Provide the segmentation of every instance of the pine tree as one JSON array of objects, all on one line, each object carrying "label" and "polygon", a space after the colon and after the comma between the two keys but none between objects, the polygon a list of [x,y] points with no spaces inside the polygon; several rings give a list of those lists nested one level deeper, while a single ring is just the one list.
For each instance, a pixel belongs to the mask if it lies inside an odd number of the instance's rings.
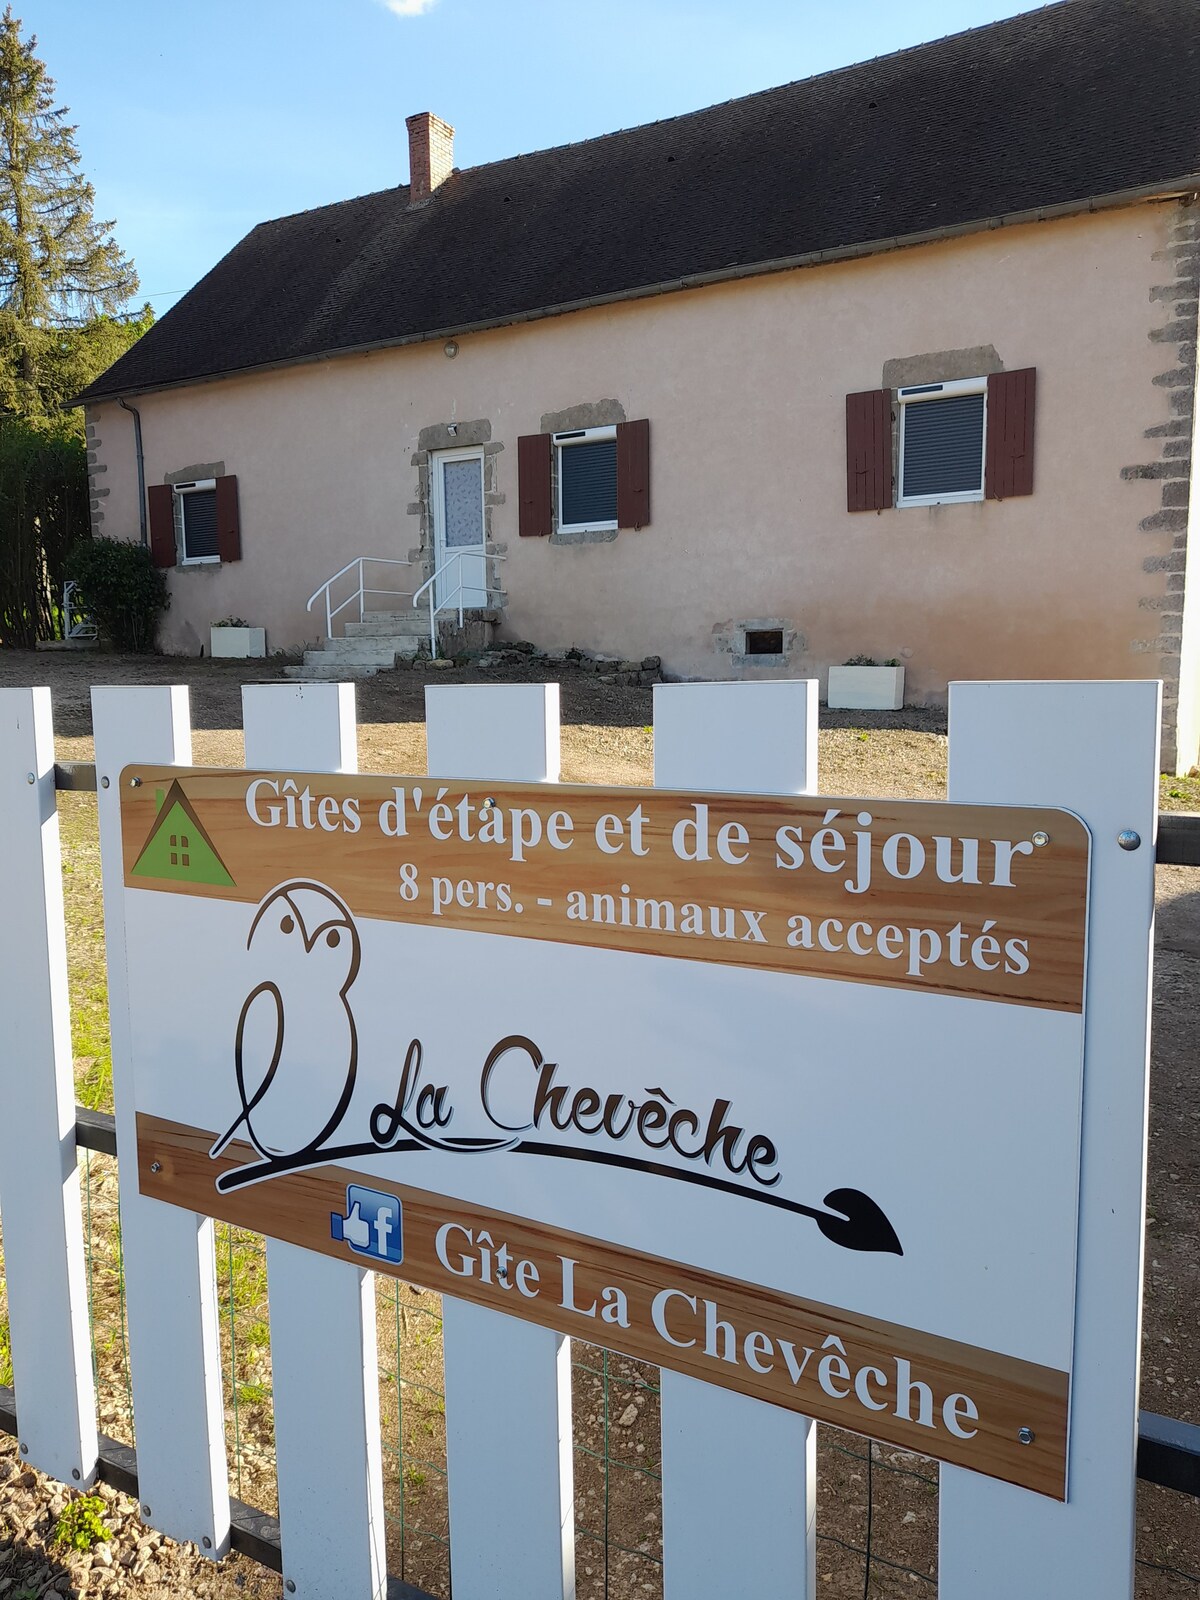
[{"label": "pine tree", "polygon": [[[61,392],[61,375],[68,370],[74,378],[88,348],[113,344],[96,334],[122,326],[121,310],[138,287],[136,272],[111,235],[112,221],[97,221],[93,214],[94,190],[82,173],[75,129],[67,120],[67,108],[56,106],[54,84],[36,53],[37,38],[21,39],[21,24],[8,5],[0,22],[0,408],[34,421],[49,420],[69,395]],[[121,352],[117,349],[83,375],[83,383]]]}]

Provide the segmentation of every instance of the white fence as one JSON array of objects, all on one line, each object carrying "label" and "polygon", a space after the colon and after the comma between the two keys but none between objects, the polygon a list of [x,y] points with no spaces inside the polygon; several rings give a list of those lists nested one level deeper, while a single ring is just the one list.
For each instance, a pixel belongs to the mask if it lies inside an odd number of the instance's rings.
[{"label": "white fence", "polygon": [[[1146,1124],[1149,976],[1157,789],[1158,685],[1136,683],[960,684],[951,691],[950,800],[1057,806],[1077,811],[1093,833],[1069,1501],[1064,1504],[957,1467],[941,1469],[939,1594],[947,1600],[1058,1600],[1069,1594],[1112,1600],[1131,1594]],[[81,1220],[51,708],[48,690],[0,690],[0,1192],[21,1451],[32,1464],[72,1486],[96,1476],[97,1440]],[[140,1498],[147,1523],[220,1559],[230,1543],[213,1222],[140,1195],[137,1186],[123,936],[123,877],[118,778],[126,763],[190,764],[188,701],[184,688],[113,688],[93,691],[123,1238]],[[367,1272],[281,1243],[267,1243],[281,1534],[286,1591],[307,1600],[381,1599],[387,1593],[374,1311]],[[487,1309],[446,1300],[444,1344],[451,1557],[455,1600],[565,1600],[574,1593],[569,1340]],[[664,1370],[661,1389],[664,1594],[670,1600],[752,1594],[807,1600],[815,1593],[815,1424],[781,1409]],[[817,793],[815,685],[664,686],[655,692],[656,783],[667,788]],[[426,691],[430,775],[554,782],[560,770],[556,691],[490,688]],[[243,690],[247,766],[347,773],[357,768],[353,691],[349,685],[255,686]],[[1141,849],[1119,847],[1121,832],[1140,835]],[[1012,1151],[1014,1184],[1021,1181],[1021,1151]]]}]

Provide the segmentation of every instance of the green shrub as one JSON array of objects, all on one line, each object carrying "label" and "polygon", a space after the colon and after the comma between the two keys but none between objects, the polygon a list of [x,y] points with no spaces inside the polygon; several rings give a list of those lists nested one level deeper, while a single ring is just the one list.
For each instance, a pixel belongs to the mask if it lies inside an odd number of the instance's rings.
[{"label": "green shrub", "polygon": [[169,595],[163,573],[153,563],[147,549],[137,543],[99,537],[76,545],[68,559],[68,574],[78,582],[83,605],[95,621],[103,637],[120,650],[145,653],[153,648],[159,617],[169,605]]},{"label": "green shrub", "polygon": [[80,1552],[88,1551],[99,1543],[111,1540],[111,1532],[103,1522],[102,1517],[105,1510],[104,1502],[97,1496],[83,1496],[68,1503],[59,1518],[54,1537],[54,1542]]},{"label": "green shrub", "polygon": [[67,552],[76,541],[86,538],[89,524],[86,450],[83,441],[64,430],[38,428],[22,419],[0,413],[0,644],[32,649],[37,640],[62,636],[61,602]]}]

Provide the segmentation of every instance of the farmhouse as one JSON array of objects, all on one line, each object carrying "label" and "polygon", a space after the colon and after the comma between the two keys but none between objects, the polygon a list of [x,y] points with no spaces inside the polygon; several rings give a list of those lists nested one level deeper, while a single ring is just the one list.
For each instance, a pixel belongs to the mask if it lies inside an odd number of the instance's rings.
[{"label": "farmhouse", "polygon": [[411,652],[429,631],[428,609],[470,612],[479,634],[661,661],[669,674],[707,678],[819,675],[859,653],[905,666],[908,699],[935,704],[959,678],[1164,678],[1164,766],[1196,761],[1200,700],[1200,564],[1189,557],[1200,239],[1200,37],[1193,0],[1068,0],[994,25],[649,126],[464,170],[453,166],[453,128],[428,112],[409,117],[409,184],[259,225],[85,394],[96,532],[146,541],[171,575],[164,647],[189,654],[210,648],[209,626],[233,612],[266,629],[270,649],[295,649],[333,634],[304,670],[338,676]]}]

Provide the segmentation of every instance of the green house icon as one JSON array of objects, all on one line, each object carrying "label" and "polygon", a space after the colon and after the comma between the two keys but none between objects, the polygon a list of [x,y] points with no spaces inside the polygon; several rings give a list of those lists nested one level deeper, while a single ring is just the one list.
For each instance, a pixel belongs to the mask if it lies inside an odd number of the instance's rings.
[{"label": "green house icon", "polygon": [[235,887],[235,883],[177,780],[159,803],[158,815],[153,828],[131,872],[131,876],[224,887]]}]

